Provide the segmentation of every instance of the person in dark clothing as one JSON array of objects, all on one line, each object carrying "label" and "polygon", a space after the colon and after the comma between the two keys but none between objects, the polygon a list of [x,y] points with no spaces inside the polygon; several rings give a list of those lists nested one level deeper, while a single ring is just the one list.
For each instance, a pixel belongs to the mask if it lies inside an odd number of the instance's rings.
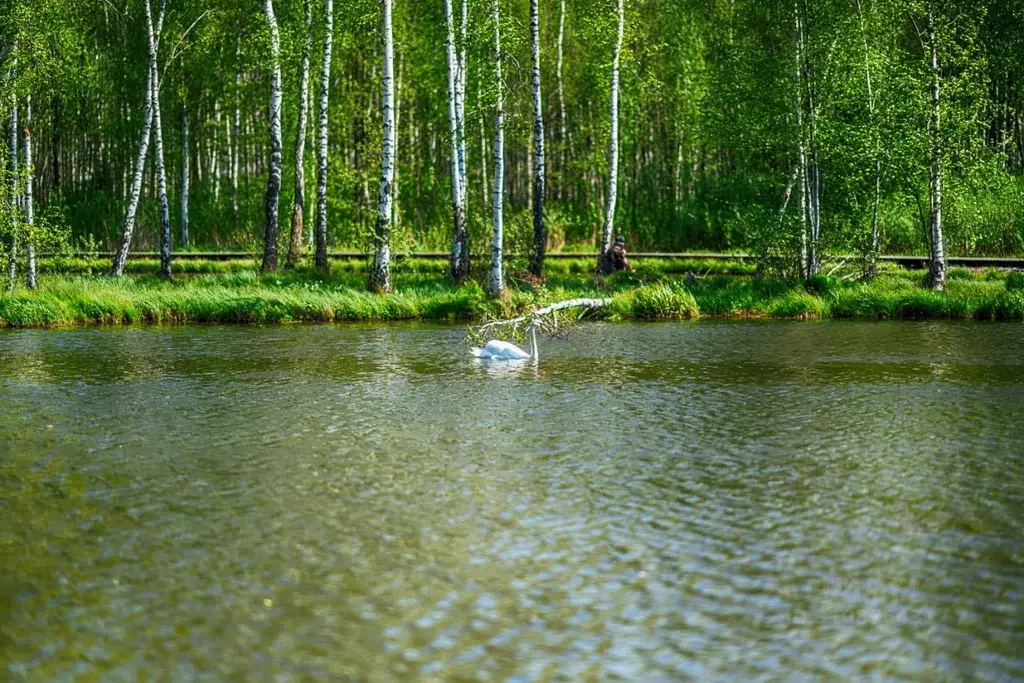
[{"label": "person in dark clothing", "polygon": [[625,238],[622,236],[617,236],[613,246],[606,255],[606,273],[611,273],[622,270],[631,270],[625,247]]}]

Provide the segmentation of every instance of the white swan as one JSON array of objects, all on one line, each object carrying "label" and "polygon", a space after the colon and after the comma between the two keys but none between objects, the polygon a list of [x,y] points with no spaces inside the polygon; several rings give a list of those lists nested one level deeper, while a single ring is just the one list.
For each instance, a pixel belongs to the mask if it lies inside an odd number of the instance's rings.
[{"label": "white swan", "polygon": [[498,360],[530,360],[537,361],[539,357],[536,338],[536,325],[529,325],[530,341],[530,352],[528,353],[512,343],[499,340],[491,340],[482,348],[475,348],[471,350],[474,356],[481,359]]}]

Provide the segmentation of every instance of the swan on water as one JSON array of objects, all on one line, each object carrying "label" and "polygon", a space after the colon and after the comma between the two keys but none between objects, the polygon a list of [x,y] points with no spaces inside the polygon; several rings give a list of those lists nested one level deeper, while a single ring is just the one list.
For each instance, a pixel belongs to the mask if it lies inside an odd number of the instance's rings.
[{"label": "swan on water", "polygon": [[538,360],[538,351],[536,337],[536,325],[532,323],[529,327],[530,343],[530,352],[528,353],[512,343],[499,340],[491,340],[482,348],[473,348],[472,352],[477,358],[495,360]]}]

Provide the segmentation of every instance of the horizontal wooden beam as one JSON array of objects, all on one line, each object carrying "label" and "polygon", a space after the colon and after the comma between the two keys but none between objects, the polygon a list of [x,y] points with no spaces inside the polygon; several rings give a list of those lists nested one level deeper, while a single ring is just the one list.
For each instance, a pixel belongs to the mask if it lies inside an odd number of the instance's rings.
[{"label": "horizontal wooden beam", "polygon": [[[637,261],[647,259],[733,261],[754,261],[758,256],[748,254],[678,252],[636,252],[628,254],[630,258]],[[1024,258],[1002,257],[947,257],[948,266],[976,268],[1009,268],[1024,269]],[[174,260],[213,261],[250,260],[256,261],[258,254],[239,251],[223,251],[219,252],[181,252],[173,254]],[[905,268],[914,269],[928,268],[928,256],[898,255],[878,256],[878,261],[895,263]],[[445,260],[451,257],[448,252],[416,252],[412,253],[397,253],[392,256],[397,260],[412,258],[430,260]],[[554,260],[587,259],[596,261],[597,252],[549,252],[545,257]],[[371,254],[354,251],[337,251],[327,253],[331,260],[354,260],[369,259]],[[112,259],[113,252],[73,253],[73,258],[87,258]],[[159,252],[132,252],[128,258],[132,260],[152,259],[157,261],[160,257]],[[839,260],[857,261],[860,257],[853,255],[834,257]],[[505,259],[526,258],[525,255],[506,254]],[[52,258],[53,254],[41,254],[39,258]]]}]

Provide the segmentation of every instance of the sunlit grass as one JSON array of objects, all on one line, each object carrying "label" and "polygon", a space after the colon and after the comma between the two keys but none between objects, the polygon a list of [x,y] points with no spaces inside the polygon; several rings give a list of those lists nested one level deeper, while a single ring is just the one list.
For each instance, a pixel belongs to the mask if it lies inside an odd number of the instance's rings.
[{"label": "sunlit grass", "polygon": [[273,323],[424,320],[437,321],[467,321],[513,316],[550,302],[580,297],[612,297],[612,304],[599,314],[615,320],[694,319],[703,316],[808,319],[839,318],[897,319],[934,318],[1024,320],[1024,278],[1016,274],[997,278],[984,273],[950,277],[945,293],[937,293],[923,287],[920,273],[889,273],[867,282],[820,277],[807,282],[793,279],[763,279],[722,275],[697,278],[688,285],[683,275],[640,269],[601,280],[590,274],[559,273],[554,267],[542,285],[515,271],[510,275],[508,297],[492,300],[478,281],[456,288],[447,283],[443,262],[426,261],[395,268],[395,292],[379,296],[365,291],[365,271],[348,263],[336,263],[328,275],[306,267],[261,276],[254,266],[190,274],[168,282],[154,275],[137,274],[118,279],[103,275],[45,274],[38,292],[21,289],[0,293],[0,327],[33,327],[90,324]]}]

